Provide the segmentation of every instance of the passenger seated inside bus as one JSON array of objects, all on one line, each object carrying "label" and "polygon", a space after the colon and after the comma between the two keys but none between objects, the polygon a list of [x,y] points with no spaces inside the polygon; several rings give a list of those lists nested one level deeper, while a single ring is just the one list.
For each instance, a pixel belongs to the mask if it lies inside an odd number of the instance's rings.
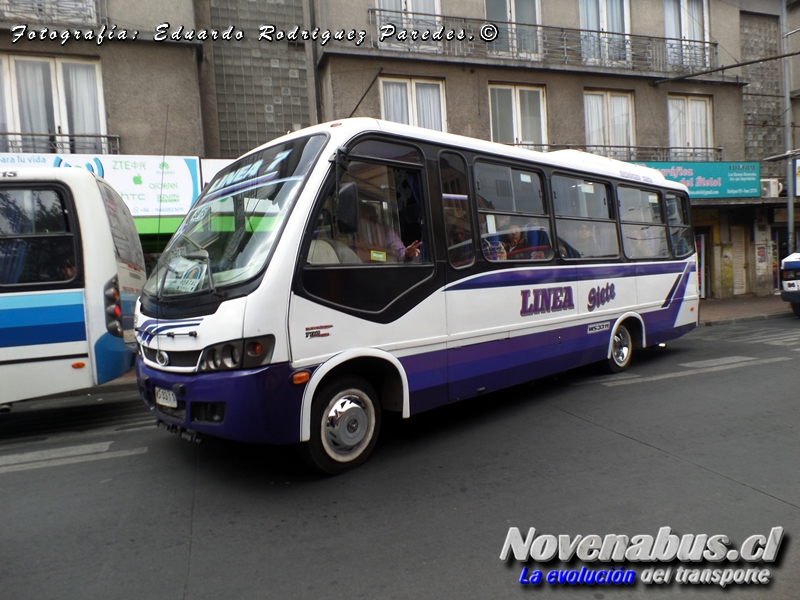
[{"label": "passenger seated inside bus", "polygon": [[[384,221],[387,215],[381,215],[379,208],[367,202],[361,202],[359,208],[359,219],[358,230],[354,235],[354,243],[357,252],[365,262],[369,261],[386,262],[408,262],[419,256],[421,243],[418,239],[406,246],[398,234],[399,227],[388,225]],[[368,253],[366,261],[362,253],[365,249]]]},{"label": "passenger seated inside bus", "polygon": [[63,276],[64,280],[71,280],[75,276],[76,272],[75,260],[74,257],[68,257],[63,260],[61,267],[61,272]]},{"label": "passenger seated inside bus", "polygon": [[585,258],[590,259],[604,258],[617,256],[619,252],[616,227],[613,222],[582,219],[558,219],[556,225],[559,236],[559,250],[562,258],[571,259]]},{"label": "passenger seated inside bus", "polygon": [[573,247],[579,252],[582,257],[590,257],[599,256],[601,252],[598,244],[594,241],[592,227],[588,222],[577,223],[577,230],[576,234],[573,238]]},{"label": "passenger seated inside bus", "polygon": [[357,220],[351,225],[338,222],[336,217],[334,189],[330,191],[317,215],[315,228],[306,262],[313,265],[366,263],[375,264],[424,262],[422,214],[417,173],[389,166],[352,161],[342,178],[340,185],[355,182],[357,193]]},{"label": "passenger seated inside bus", "polygon": [[450,227],[448,238],[449,254],[449,261],[455,266],[460,266],[468,264],[472,261],[472,241],[468,232],[465,227],[455,224]]},{"label": "passenger seated inside bus", "polygon": [[504,260],[548,260],[552,258],[553,254],[549,233],[549,224],[546,219],[498,214],[481,214],[482,246],[486,258],[491,261]]}]

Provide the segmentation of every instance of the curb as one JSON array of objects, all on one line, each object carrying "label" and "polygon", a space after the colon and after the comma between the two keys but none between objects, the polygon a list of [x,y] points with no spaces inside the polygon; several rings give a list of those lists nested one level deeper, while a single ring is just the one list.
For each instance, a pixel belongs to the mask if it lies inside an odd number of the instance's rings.
[{"label": "curb", "polygon": [[700,321],[699,326],[704,327],[733,324],[756,321],[767,320],[790,318],[798,318],[792,313],[775,313],[773,314],[769,314],[753,315],[741,317],[737,317],[708,321]]}]

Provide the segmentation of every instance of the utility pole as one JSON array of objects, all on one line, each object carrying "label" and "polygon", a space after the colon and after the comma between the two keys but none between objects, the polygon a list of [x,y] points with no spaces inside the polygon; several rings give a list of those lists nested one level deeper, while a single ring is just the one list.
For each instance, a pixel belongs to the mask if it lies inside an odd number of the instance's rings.
[{"label": "utility pole", "polygon": [[781,8],[781,35],[783,60],[784,116],[785,140],[785,150],[787,154],[786,165],[787,220],[788,238],[788,254],[794,253],[795,249],[794,206],[795,188],[795,178],[794,157],[792,153],[792,110],[790,93],[789,66],[788,49],[788,37],[792,32],[788,31],[786,0],[780,0]]}]

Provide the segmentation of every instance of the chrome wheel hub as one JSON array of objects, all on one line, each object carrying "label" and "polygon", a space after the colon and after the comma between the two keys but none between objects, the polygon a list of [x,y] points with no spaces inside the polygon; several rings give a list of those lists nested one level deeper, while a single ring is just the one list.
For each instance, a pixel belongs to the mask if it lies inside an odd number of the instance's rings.
[{"label": "chrome wheel hub", "polygon": [[349,461],[360,455],[371,439],[374,430],[375,422],[374,409],[369,401],[364,399],[359,395],[350,391],[342,394],[333,399],[326,409],[322,434],[323,444],[329,456],[339,461]]},{"label": "chrome wheel hub", "polygon": [[630,337],[626,330],[618,330],[614,335],[612,354],[615,363],[621,366],[625,365],[629,358],[631,345]]}]

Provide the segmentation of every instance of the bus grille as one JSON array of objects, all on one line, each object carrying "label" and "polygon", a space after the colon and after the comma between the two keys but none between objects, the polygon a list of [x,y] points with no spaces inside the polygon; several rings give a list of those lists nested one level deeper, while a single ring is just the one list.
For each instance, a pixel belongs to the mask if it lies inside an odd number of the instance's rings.
[{"label": "bus grille", "polygon": [[[196,367],[201,353],[200,349],[195,351],[172,351],[168,352],[169,360],[168,366],[179,367]],[[158,350],[144,346],[142,346],[144,352],[145,358],[152,362],[157,363],[157,354]]]}]

